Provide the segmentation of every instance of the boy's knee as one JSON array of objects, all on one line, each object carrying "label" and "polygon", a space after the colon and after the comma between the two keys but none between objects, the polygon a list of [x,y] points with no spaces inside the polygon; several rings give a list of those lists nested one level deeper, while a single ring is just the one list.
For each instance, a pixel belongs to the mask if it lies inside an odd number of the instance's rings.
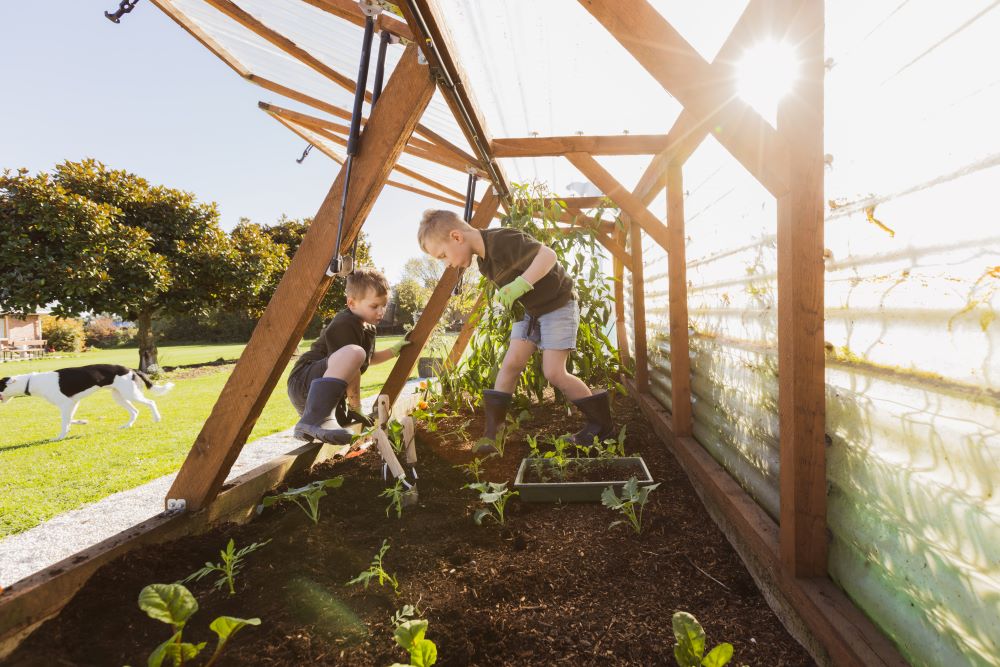
[{"label": "boy's knee", "polygon": [[363,363],[366,357],[366,351],[361,346],[354,344],[343,346],[328,358],[328,366],[341,361],[359,366]]},{"label": "boy's knee", "polygon": [[555,364],[543,364],[543,374],[546,380],[551,384],[556,385],[564,378],[567,372],[565,368]]}]

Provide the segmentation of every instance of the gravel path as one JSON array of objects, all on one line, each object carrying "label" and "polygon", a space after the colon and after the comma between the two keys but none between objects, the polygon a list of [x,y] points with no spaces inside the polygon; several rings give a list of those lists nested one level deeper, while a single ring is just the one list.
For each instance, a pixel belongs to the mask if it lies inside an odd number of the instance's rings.
[{"label": "gravel path", "polygon": [[[8,587],[13,583],[158,514],[163,511],[163,501],[177,473],[172,473],[135,488],[114,494],[92,504],[59,515],[34,528],[0,540],[0,587]],[[291,428],[245,444],[229,475],[227,481],[301,446],[302,442],[293,438]],[[362,400],[363,409],[367,413],[372,410],[375,395]]]}]

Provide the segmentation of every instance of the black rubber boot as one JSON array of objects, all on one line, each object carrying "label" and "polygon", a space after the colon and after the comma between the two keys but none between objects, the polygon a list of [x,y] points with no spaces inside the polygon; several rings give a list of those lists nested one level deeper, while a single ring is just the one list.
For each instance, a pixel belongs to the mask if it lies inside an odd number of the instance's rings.
[{"label": "black rubber boot", "polygon": [[[495,440],[498,430],[505,422],[507,412],[512,400],[512,394],[495,390],[484,390],[483,397],[483,404],[485,415],[485,421],[483,439]],[[498,451],[493,445],[481,440],[473,448],[473,453],[477,455],[494,453]]]},{"label": "black rubber boot", "polygon": [[595,436],[600,441],[617,436],[611,418],[610,397],[607,391],[603,391],[585,398],[572,401],[585,417],[587,421],[582,429],[573,438],[576,443],[581,446],[593,446]]},{"label": "black rubber boot", "polygon": [[316,378],[311,382],[304,411],[299,421],[294,428],[294,437],[309,442],[315,440],[331,444],[343,445],[351,442],[352,435],[348,430],[337,428],[323,428],[332,424],[331,414],[347,390],[347,384],[341,378]]}]

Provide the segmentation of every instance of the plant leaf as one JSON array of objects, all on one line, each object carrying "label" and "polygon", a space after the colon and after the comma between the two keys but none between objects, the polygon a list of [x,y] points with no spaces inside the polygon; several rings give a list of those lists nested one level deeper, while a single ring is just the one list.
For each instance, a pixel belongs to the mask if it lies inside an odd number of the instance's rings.
[{"label": "plant leaf", "polygon": [[155,648],[148,658],[147,663],[147,667],[161,667],[163,661],[167,656],[167,652],[170,646],[175,644],[182,633],[178,630],[175,634]]},{"label": "plant leaf", "polygon": [[410,659],[414,667],[430,667],[436,663],[437,657],[436,645],[430,640],[422,638],[415,641],[410,651]]},{"label": "plant leaf", "polygon": [[221,616],[213,620],[209,628],[218,635],[221,644],[226,641],[239,630],[248,625],[259,626],[261,622],[259,618],[243,619],[235,617],[225,616]]},{"label": "plant leaf", "polygon": [[414,619],[401,624],[394,630],[394,636],[398,644],[404,649],[409,651],[416,642],[423,638],[428,626],[428,621],[424,619]]},{"label": "plant leaf", "polygon": [[607,507],[613,509],[618,509],[620,502],[612,486],[608,486],[603,491],[601,496],[602,504]]},{"label": "plant leaf", "polygon": [[143,588],[140,593],[138,603],[140,608],[152,618],[170,624],[179,630],[198,609],[198,602],[186,587],[180,584],[152,584]]},{"label": "plant leaf", "polygon": [[474,513],[473,518],[476,525],[481,525],[484,518],[491,515],[490,511],[486,509],[479,509]]},{"label": "plant leaf", "polygon": [[703,659],[701,663],[702,667],[722,667],[730,661],[733,655],[733,646],[729,643],[722,643],[713,648],[711,652]]},{"label": "plant leaf", "polygon": [[675,646],[675,656],[682,667],[699,667],[704,652],[705,642],[705,633],[699,622],[690,614],[686,612],[676,612],[672,618],[672,626],[674,635],[677,642]]}]

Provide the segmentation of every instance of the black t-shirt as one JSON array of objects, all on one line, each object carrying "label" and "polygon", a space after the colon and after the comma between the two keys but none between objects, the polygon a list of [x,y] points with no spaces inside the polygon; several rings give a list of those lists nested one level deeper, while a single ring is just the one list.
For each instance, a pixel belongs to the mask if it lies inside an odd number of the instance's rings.
[{"label": "black t-shirt", "polygon": [[[508,284],[525,271],[535,258],[542,244],[522,231],[507,227],[481,230],[485,248],[485,256],[477,259],[480,272],[498,287]],[[553,311],[575,298],[572,281],[558,260],[551,270],[534,284],[533,289],[522,296],[518,300],[524,307],[528,315],[537,316]]]},{"label": "black t-shirt", "polygon": [[366,352],[366,358],[361,367],[360,372],[365,372],[371,361],[375,346],[376,328],[372,325],[365,322],[351,311],[345,308],[336,315],[331,322],[327,325],[308,351],[302,354],[293,368],[291,375],[311,363],[327,358],[335,351],[347,345],[354,344],[361,346]]}]

